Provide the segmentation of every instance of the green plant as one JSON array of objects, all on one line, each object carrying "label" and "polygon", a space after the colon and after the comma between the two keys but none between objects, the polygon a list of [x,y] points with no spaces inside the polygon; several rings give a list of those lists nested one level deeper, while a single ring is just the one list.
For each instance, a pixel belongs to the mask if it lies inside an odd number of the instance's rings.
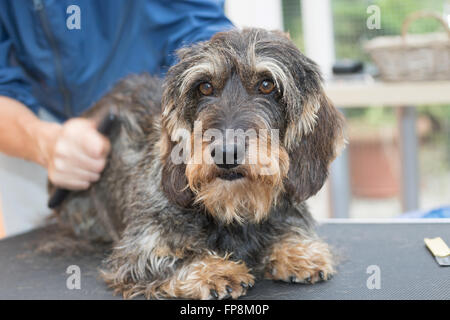
[{"label": "green plant", "polygon": [[355,108],[347,109],[345,112],[346,117],[352,122],[354,123],[358,122],[366,126],[370,126],[375,128],[379,127],[383,127],[395,124],[396,118],[394,110],[392,108],[376,107],[369,108]]}]

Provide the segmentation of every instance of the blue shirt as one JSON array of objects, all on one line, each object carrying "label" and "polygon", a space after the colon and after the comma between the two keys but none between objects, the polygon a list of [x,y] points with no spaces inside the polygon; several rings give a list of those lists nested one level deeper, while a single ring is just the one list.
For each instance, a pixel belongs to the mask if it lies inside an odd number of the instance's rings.
[{"label": "blue shirt", "polygon": [[[224,15],[224,0],[0,0],[0,95],[9,96],[22,102],[35,112],[42,106],[61,120],[79,115],[103,95],[121,78],[131,73],[147,72],[161,76],[175,61],[174,51],[187,44],[208,39],[217,32],[232,28],[232,24]],[[78,5],[80,29],[73,28],[76,11],[68,10],[69,5]],[[67,26],[68,18],[71,25],[72,30]]]}]

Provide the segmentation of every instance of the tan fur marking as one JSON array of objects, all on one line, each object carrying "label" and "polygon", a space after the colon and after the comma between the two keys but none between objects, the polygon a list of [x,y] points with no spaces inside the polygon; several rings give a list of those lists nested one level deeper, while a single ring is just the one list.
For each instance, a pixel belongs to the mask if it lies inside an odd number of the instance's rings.
[{"label": "tan fur marking", "polygon": [[[280,147],[275,154],[269,155],[267,159],[271,160],[270,166],[274,173],[270,175],[261,174],[264,169],[259,163],[255,164],[242,164],[240,169],[244,175],[244,178],[233,181],[227,181],[217,177],[217,167],[213,164],[209,164],[204,160],[201,164],[197,164],[190,162],[186,167],[186,174],[190,188],[196,195],[195,202],[202,203],[210,214],[226,223],[230,223],[234,221],[241,223],[245,221],[259,222],[265,219],[270,211],[271,207],[276,204],[276,199],[283,189],[283,178],[287,175],[289,168],[289,157],[284,148]],[[202,153],[201,157],[209,156],[210,152],[205,151],[209,144],[204,143],[201,151]],[[271,150],[269,141],[267,152]],[[259,141],[259,143],[266,143],[266,141]],[[259,159],[259,157],[254,157],[254,159]]]},{"label": "tan fur marking", "polygon": [[170,247],[165,246],[163,247],[159,247],[155,248],[153,254],[158,257],[175,256],[173,257],[179,258],[179,259],[184,257],[185,255],[184,248],[178,248],[174,251],[169,248]]},{"label": "tan fur marking", "polygon": [[[317,239],[303,239],[296,235],[292,235],[275,244],[272,249],[267,261],[265,277],[269,279],[287,281],[292,281],[302,283],[314,283],[321,280],[325,280],[331,275],[335,273],[332,255],[327,244]],[[319,272],[323,272],[323,279],[320,278]]]},{"label": "tan fur marking", "polygon": [[168,134],[165,130],[161,130],[161,133],[160,138],[157,143],[157,148],[159,151],[159,155],[161,160],[165,160],[169,155],[170,157],[170,138]]},{"label": "tan fur marking", "polygon": [[254,276],[250,274],[248,269],[243,262],[235,262],[228,259],[228,257],[221,257],[214,255],[209,255],[190,264],[178,270],[176,274],[160,288],[167,297],[180,297],[194,299],[212,299],[211,290],[215,290],[221,300],[228,295],[227,286],[232,289],[230,296],[235,299],[247,292],[241,284],[254,285]]}]

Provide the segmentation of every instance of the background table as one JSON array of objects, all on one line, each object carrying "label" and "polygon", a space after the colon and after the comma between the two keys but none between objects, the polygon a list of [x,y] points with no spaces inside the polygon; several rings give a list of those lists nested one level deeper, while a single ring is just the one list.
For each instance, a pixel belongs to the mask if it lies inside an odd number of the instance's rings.
[{"label": "background table", "polygon": [[[447,108],[450,104],[450,81],[408,82],[377,82],[367,76],[365,80],[356,75],[356,80],[343,80],[336,79],[326,84],[326,92],[335,105],[345,111],[346,108],[363,107],[394,107],[398,109],[398,123],[400,139],[401,167],[402,171],[401,178],[401,196],[403,212],[418,210],[419,206],[419,183],[418,144],[416,130],[416,106],[437,104]],[[348,155],[347,147],[338,158],[331,165],[331,181],[332,217],[337,218],[349,218],[350,196],[350,191]]]},{"label": "background table", "polygon": [[[257,282],[255,286],[244,299],[450,299],[450,267],[439,267],[424,245],[423,238],[440,236],[450,245],[450,220],[445,223],[416,222],[396,223],[344,223],[330,222],[319,226],[319,232],[335,249],[341,260],[337,274],[331,281],[310,285],[292,284],[268,281]],[[97,269],[104,255],[99,253],[76,258],[52,257],[33,254],[29,248],[48,233],[44,228],[0,241],[0,299],[117,299],[98,277]],[[67,277],[66,270],[69,265],[78,265],[81,270],[81,290],[69,290],[66,286]],[[367,267],[375,265],[380,268],[381,289],[367,289],[367,279],[372,275],[367,273]]]}]

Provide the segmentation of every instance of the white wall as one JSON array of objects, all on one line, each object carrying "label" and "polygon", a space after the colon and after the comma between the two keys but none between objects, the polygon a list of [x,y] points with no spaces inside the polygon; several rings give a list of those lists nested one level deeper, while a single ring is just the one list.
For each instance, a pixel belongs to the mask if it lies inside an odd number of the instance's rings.
[{"label": "white wall", "polygon": [[228,18],[239,28],[248,27],[259,27],[271,30],[277,29],[278,31],[283,29],[282,11],[281,0],[225,0],[225,11]]},{"label": "white wall", "polygon": [[[10,236],[30,230],[42,224],[51,211],[47,207],[47,202],[48,198],[47,191],[47,174],[46,170],[37,164],[20,159],[7,156],[0,152],[0,188],[1,206],[0,211],[3,215],[3,219],[6,236]],[[40,118],[47,121],[56,121],[46,112],[41,110],[39,114]]]},{"label": "white wall", "polygon": [[0,192],[4,226],[6,235],[9,236],[27,231],[34,228],[42,223],[47,215],[51,214],[46,205],[47,199],[47,193],[46,189],[47,177],[46,170],[36,164],[21,159],[10,157],[0,153]]},{"label": "white wall", "polygon": [[305,47],[305,54],[319,64],[323,73],[326,78],[330,76],[335,58],[334,38],[333,23],[330,0],[301,0],[302,12],[302,19]]}]

